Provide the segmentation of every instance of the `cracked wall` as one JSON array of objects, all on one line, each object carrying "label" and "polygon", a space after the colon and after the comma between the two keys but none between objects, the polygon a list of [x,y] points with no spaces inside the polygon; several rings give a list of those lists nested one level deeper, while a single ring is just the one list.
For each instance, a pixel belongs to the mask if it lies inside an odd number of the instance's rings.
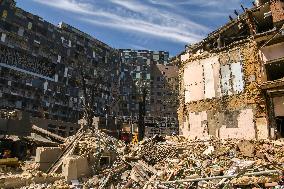
[{"label": "cracked wall", "polygon": [[258,48],[253,41],[248,40],[214,52],[206,52],[197,55],[193,54],[185,61],[183,61],[180,71],[180,106],[178,111],[180,124],[180,134],[194,138],[204,138],[210,135],[222,138],[244,138],[248,139],[259,138],[268,138],[265,101],[258,86],[263,78],[258,53]]}]

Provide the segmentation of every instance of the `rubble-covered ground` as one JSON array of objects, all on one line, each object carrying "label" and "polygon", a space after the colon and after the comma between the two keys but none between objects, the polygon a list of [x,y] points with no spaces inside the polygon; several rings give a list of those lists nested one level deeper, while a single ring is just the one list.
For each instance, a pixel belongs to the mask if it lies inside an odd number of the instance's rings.
[{"label": "rubble-covered ground", "polygon": [[[165,138],[157,136],[151,139],[147,139],[141,142],[137,146],[131,145],[127,145],[101,132],[87,132],[76,145],[74,154],[90,158],[89,165],[92,169],[91,176],[79,179],[77,183],[67,183],[61,174],[47,174],[36,171],[36,167],[25,165],[25,169],[22,173],[16,174],[0,174],[0,188],[5,188],[3,183],[10,179],[11,182],[17,182],[17,180],[26,179],[26,185],[21,188],[97,188],[143,188],[145,189],[156,188],[263,188],[271,185],[275,188],[283,188],[284,150],[284,140],[279,140],[275,141],[269,140],[255,140],[249,141],[232,139],[224,140],[216,139],[212,138],[207,140],[191,140],[178,136]],[[98,160],[102,153],[107,153],[113,156],[113,163],[102,167],[98,165]],[[74,138],[70,137],[66,142],[66,147]]]}]

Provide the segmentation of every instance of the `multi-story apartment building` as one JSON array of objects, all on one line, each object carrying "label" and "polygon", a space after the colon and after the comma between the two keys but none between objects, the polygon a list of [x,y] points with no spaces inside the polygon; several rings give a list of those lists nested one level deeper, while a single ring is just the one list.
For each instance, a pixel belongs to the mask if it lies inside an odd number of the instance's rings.
[{"label": "multi-story apartment building", "polygon": [[[145,117],[146,131],[146,136],[151,136],[155,134],[161,134],[165,135],[173,132],[177,132],[177,118],[178,96],[178,66],[170,63],[169,58],[169,53],[162,51],[134,50],[126,49],[120,49],[122,62],[120,81],[121,92],[120,101],[120,110],[119,115],[124,116],[126,121],[138,122],[139,116],[139,103],[141,100],[143,89],[145,89],[146,95],[145,109],[146,113]],[[171,128],[173,129],[165,129],[167,127]]]},{"label": "multi-story apartment building", "polygon": [[[117,110],[115,104],[115,100],[119,94],[118,81],[120,61],[119,52],[100,41],[77,29],[65,23],[61,23],[57,26],[50,23],[37,16],[27,12],[17,7],[14,0],[5,0],[0,2],[0,98],[0,108],[13,109],[17,109],[29,112],[34,123],[63,136],[67,136],[73,133],[78,128],[77,121],[82,117],[84,97],[82,87],[82,73],[85,73],[86,88],[92,83],[91,80],[95,80],[96,90],[92,96],[94,99],[93,108],[97,116],[108,114],[115,115]],[[85,68],[83,72],[79,71],[79,68]]]},{"label": "multi-story apartment building", "polygon": [[[92,107],[95,116],[108,118],[113,117],[123,117],[129,120],[138,121],[142,89],[146,91],[146,124],[154,124],[177,129],[177,117],[176,113],[177,105],[177,66],[169,63],[169,53],[164,51],[132,50],[116,50],[85,33],[65,23],[60,23],[57,27],[37,16],[18,8],[14,0],[0,1],[0,84],[0,109],[14,109],[29,112],[33,124],[63,136],[69,136],[79,129],[78,121],[83,115],[85,99],[93,99]],[[88,95],[84,94],[85,88]],[[158,133],[165,134],[162,131]]]},{"label": "multi-story apartment building", "polygon": [[250,9],[245,9],[243,13],[222,27],[208,35],[205,39],[200,42],[193,45],[187,46],[186,50],[180,56],[181,63],[180,70],[180,105],[179,110],[180,134],[194,138],[202,138],[212,136],[223,138],[235,138],[256,139],[274,138],[278,136],[284,137],[283,90],[284,66],[284,4],[283,0],[263,0],[256,2],[256,6]]}]

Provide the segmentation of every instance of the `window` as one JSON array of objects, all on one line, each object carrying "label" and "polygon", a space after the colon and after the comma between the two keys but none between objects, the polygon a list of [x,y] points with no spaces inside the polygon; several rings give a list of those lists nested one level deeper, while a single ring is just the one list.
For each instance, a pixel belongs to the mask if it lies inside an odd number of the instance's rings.
[{"label": "window", "polygon": [[140,73],[136,73],[136,79],[140,79],[141,77]]},{"label": "window", "polygon": [[24,34],[24,28],[22,28],[20,27],[18,31],[18,35],[21,36],[25,35]]},{"label": "window", "polygon": [[267,76],[267,80],[270,81],[271,81],[283,78],[284,76],[284,59],[281,60],[276,62],[266,64],[265,67]]},{"label": "window", "polygon": [[147,80],[150,80],[150,74],[147,74]]},{"label": "window", "polygon": [[140,66],[137,66],[136,69],[136,71],[140,72]]},{"label": "window", "polygon": [[5,42],[6,38],[6,34],[4,33],[2,33],[1,37],[1,41],[4,42]]},{"label": "window", "polygon": [[155,79],[158,81],[162,80],[161,79],[159,76]]},{"label": "window", "polygon": [[8,14],[7,10],[4,10],[2,14],[2,18],[6,19],[4,18],[6,18]]},{"label": "window", "polygon": [[32,23],[30,21],[28,24],[28,29],[31,30],[32,28]]}]

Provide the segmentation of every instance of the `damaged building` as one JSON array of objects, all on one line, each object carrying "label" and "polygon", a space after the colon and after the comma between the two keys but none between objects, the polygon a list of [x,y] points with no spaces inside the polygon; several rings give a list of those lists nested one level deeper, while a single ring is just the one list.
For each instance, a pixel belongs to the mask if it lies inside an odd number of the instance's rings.
[{"label": "damaged building", "polygon": [[204,39],[198,43],[186,46],[185,51],[179,56],[180,62],[180,68],[179,72],[180,82],[180,106],[178,112],[180,127],[180,134],[194,138],[205,138],[211,136],[215,136],[221,138],[234,138],[257,139],[275,138],[284,136],[283,129],[284,131],[283,112],[284,108],[283,101],[283,80],[284,74],[283,70],[284,46],[284,4],[283,0],[261,1],[256,1],[255,6],[250,9],[243,8],[243,13],[236,12],[237,18],[233,19],[230,16],[230,22],[217,30],[211,33]]}]

